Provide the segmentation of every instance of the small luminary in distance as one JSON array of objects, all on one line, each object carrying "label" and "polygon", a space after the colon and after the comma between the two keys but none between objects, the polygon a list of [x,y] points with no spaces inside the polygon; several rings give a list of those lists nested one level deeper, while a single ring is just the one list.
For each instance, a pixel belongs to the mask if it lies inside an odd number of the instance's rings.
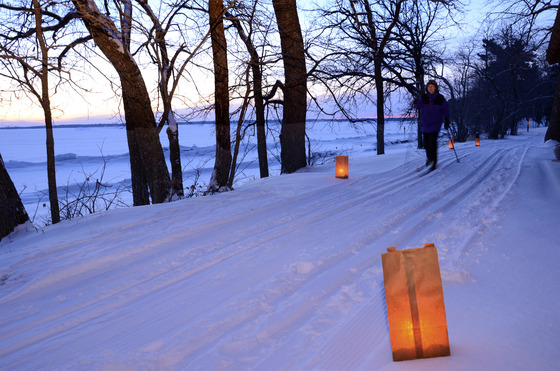
[{"label": "small luminary in distance", "polygon": [[453,149],[454,147],[454,140],[450,138],[449,141],[449,149]]},{"label": "small luminary in distance", "polygon": [[336,159],[336,175],[335,173],[336,178],[347,179],[349,174],[348,165],[348,156],[337,156]]},{"label": "small luminary in distance", "polygon": [[475,146],[480,146],[480,138],[479,133],[476,133],[475,138]]}]

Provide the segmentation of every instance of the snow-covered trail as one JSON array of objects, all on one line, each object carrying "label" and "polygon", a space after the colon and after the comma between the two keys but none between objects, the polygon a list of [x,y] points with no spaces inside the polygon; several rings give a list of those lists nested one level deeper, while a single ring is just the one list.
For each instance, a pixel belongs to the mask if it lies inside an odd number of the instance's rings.
[{"label": "snow-covered trail", "polygon": [[[421,151],[393,155],[391,161],[381,158],[350,159],[350,179],[335,179],[332,166],[313,168],[295,174],[256,181],[230,193],[160,205],[115,211],[60,224],[20,237],[2,247],[13,251],[0,266],[3,282],[0,289],[0,368],[5,369],[191,369],[371,369],[396,366],[391,361],[380,257],[387,247],[414,248],[433,241],[438,249],[444,284],[473,283],[472,267],[489,249],[479,239],[504,222],[510,202],[506,203],[540,137],[529,135],[501,141],[487,141],[479,148],[467,144],[456,146],[461,163],[456,163],[454,152],[440,146],[439,170],[420,178],[415,170],[424,160]],[[558,200],[559,172],[546,165],[534,171],[547,180],[543,192]]]}]

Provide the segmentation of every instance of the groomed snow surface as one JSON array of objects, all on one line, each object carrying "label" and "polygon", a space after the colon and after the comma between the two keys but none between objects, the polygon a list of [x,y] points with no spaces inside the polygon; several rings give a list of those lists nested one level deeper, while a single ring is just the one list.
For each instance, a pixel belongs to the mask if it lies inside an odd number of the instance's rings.
[{"label": "groomed snow surface", "polygon": [[[553,143],[543,143],[544,127],[501,140],[484,140],[479,148],[472,142],[455,144],[461,163],[449,149],[440,146],[438,170],[420,178],[415,170],[425,162],[422,150],[389,151],[383,156],[350,157],[350,177],[346,180],[334,178],[334,163],[304,169],[298,173],[261,179],[240,186],[233,192],[164,204],[115,210],[40,228],[21,228],[0,242],[0,370],[557,370],[560,345],[560,162],[554,162]],[[392,362],[380,257],[387,247],[416,248],[433,241],[439,252],[451,350],[451,357]]]}]

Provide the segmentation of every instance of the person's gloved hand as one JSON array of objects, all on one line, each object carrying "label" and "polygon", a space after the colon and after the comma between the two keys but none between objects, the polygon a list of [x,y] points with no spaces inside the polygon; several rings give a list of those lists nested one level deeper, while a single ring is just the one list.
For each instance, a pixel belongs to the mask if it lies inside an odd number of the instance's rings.
[{"label": "person's gloved hand", "polygon": [[448,130],[450,126],[450,122],[449,118],[445,118],[444,123],[444,127],[447,131]]}]

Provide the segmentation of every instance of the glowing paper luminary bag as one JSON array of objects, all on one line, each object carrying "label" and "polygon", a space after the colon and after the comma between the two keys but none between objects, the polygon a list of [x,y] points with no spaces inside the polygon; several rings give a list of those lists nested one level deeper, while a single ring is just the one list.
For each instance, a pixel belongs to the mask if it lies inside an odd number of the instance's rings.
[{"label": "glowing paper luminary bag", "polygon": [[336,156],[336,172],[335,176],[336,178],[347,179],[349,174],[348,166],[348,156]]},{"label": "glowing paper luminary bag", "polygon": [[385,291],[391,343],[394,361],[444,356],[450,355],[447,327],[440,271],[436,247],[432,244],[427,244],[422,248],[397,251],[395,247],[389,248],[387,253],[382,254],[382,260]]}]

